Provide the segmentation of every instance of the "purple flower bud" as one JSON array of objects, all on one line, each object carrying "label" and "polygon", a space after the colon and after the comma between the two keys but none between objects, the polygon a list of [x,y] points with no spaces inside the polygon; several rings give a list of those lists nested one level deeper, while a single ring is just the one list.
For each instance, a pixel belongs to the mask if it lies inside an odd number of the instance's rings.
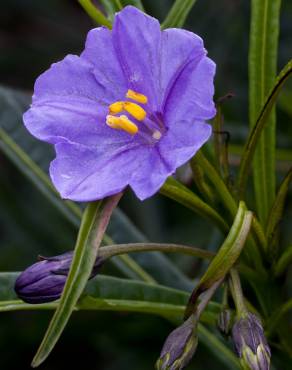
[{"label": "purple flower bud", "polygon": [[233,327],[232,332],[233,341],[235,346],[236,351],[240,359],[240,361],[244,369],[249,370],[270,370],[270,362],[271,352],[264,334],[264,331],[261,323],[259,319],[256,315],[249,313],[247,316],[243,317],[237,321]]},{"label": "purple flower bud", "polygon": [[[68,252],[61,255],[48,258],[44,257],[40,257],[40,261],[30,266],[19,275],[15,283],[15,291],[18,297],[27,303],[36,304],[54,301],[60,297],[64,287],[73,257],[73,252]],[[90,278],[95,277],[104,261],[102,258],[97,258]]]},{"label": "purple flower bud", "polygon": [[173,331],[168,337],[165,342],[159,358],[156,364],[157,370],[179,370],[183,369],[187,366],[194,354],[196,350],[198,342],[197,333],[197,321],[193,315],[192,315],[180,326]]},{"label": "purple flower bud", "polygon": [[230,309],[224,308],[220,313],[218,317],[217,325],[222,335],[227,336],[229,335],[231,330],[233,319],[232,311]]}]

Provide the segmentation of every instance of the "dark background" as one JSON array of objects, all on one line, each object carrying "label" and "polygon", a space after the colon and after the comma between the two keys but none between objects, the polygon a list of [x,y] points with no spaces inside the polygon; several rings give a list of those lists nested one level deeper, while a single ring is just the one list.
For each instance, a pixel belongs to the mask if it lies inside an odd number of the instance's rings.
[{"label": "dark background", "polygon": [[[68,53],[78,54],[82,51],[86,34],[94,25],[75,0],[60,0],[40,1],[26,0],[0,0],[0,84],[32,92],[34,81],[39,74],[48,68],[50,64],[61,59]],[[152,369],[164,340],[173,327],[161,318],[123,313],[82,312],[74,314],[61,339],[50,357],[41,368],[48,370],[57,370],[72,366],[98,370]],[[76,232],[73,228],[0,152],[0,271],[20,271],[33,262],[38,254],[54,255],[73,248]],[[232,91],[236,96],[224,106],[226,127],[231,135],[231,145],[242,143],[248,130],[247,58],[249,31],[249,1],[239,0],[199,0],[192,10],[185,27],[197,33],[204,39],[209,55],[217,63],[216,90],[217,98]],[[196,218],[188,211],[158,196],[142,203],[138,202],[129,192],[122,201],[122,207],[139,228],[153,241],[168,241],[194,244],[207,249],[215,248],[218,244],[218,234],[203,220]],[[0,314],[0,367],[9,370],[18,368],[27,369],[47,326],[51,313],[16,312]],[[282,8],[279,65],[280,70],[292,56],[292,2],[284,0]],[[286,104],[288,94],[292,91],[290,84],[280,100],[278,112],[278,142],[288,160],[290,154],[284,150],[291,148],[291,106]],[[217,359],[201,344],[190,369],[224,369]],[[144,4],[147,12],[162,20],[173,1],[155,1],[145,0]],[[177,264],[191,277],[199,276],[202,265],[187,258],[176,258]],[[292,211],[290,198],[283,225],[283,240],[291,243],[291,232],[289,227]],[[285,160],[278,163],[278,175],[280,180],[289,163]],[[234,164],[238,160],[233,151],[230,159]]]}]

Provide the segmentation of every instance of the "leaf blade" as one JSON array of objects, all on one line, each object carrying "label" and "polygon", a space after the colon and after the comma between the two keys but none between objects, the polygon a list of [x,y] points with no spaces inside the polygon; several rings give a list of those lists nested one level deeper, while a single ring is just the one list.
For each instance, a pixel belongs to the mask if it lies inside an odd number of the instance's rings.
[{"label": "leaf blade", "polygon": [[241,160],[240,165],[237,183],[237,187],[239,192],[240,198],[244,196],[250,165],[255,155],[255,151],[260,138],[262,135],[265,128],[269,123],[268,118],[283,86],[292,74],[292,60],[290,60],[285,66],[279,74],[276,81],[266,100],[263,105],[261,110],[257,118],[256,122],[251,131],[244,147]]},{"label": "leaf blade", "polygon": [[113,197],[109,198],[102,201],[89,204],[83,216],[70,269],[62,295],[58,306],[52,319],[42,342],[32,362],[32,367],[37,367],[47,358],[57,342],[63,331],[86,284],[89,278],[97,256],[99,246],[113,210],[116,206],[121,194],[119,194]]},{"label": "leaf blade", "polygon": [[[252,0],[249,58],[249,105],[250,125],[251,129],[255,124],[258,113],[263,105],[267,94],[273,85],[276,75],[280,8],[281,0]],[[273,111],[269,119],[269,123],[264,132],[255,155],[253,166],[254,170],[254,184],[257,212],[261,222],[265,222],[270,208],[275,196],[275,129],[276,125],[275,112]]]}]

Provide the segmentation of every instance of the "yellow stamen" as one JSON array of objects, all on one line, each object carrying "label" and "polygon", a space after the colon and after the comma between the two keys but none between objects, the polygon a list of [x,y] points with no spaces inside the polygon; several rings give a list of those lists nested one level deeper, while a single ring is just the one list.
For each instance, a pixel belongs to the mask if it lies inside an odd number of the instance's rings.
[{"label": "yellow stamen", "polygon": [[139,121],[141,121],[145,119],[146,115],[146,111],[136,103],[129,102],[125,101],[127,102],[124,102],[124,110],[126,111]]},{"label": "yellow stamen", "polygon": [[130,89],[127,92],[126,97],[136,101],[143,104],[146,104],[148,100],[147,96],[144,95],[136,92]]},{"label": "yellow stamen", "polygon": [[116,114],[122,112],[124,109],[124,102],[120,101],[118,101],[114,103],[109,106],[109,110],[110,114]]},{"label": "yellow stamen", "polygon": [[118,117],[112,115],[108,115],[106,118],[106,124],[110,127],[116,129],[123,130],[132,135],[134,135],[138,132],[138,128],[137,125],[128,119],[127,117],[128,116],[122,115]]}]

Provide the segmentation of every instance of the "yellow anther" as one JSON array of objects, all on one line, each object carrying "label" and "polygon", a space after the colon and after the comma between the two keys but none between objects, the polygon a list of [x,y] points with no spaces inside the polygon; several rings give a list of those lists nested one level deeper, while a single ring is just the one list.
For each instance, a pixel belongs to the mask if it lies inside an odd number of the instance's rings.
[{"label": "yellow anther", "polygon": [[145,119],[146,115],[146,111],[141,107],[137,104],[132,102],[124,102],[124,110],[126,111],[139,121],[141,121]]},{"label": "yellow anther", "polygon": [[109,110],[110,114],[116,114],[122,112],[124,109],[124,102],[120,101],[118,101],[114,103],[109,106]]},{"label": "yellow anther", "polygon": [[126,97],[128,98],[136,101],[143,104],[146,104],[148,100],[147,96],[144,95],[136,92],[130,89],[127,92]]},{"label": "yellow anther", "polygon": [[110,127],[116,129],[123,130],[132,135],[134,135],[138,132],[138,128],[137,125],[128,119],[127,117],[128,116],[122,115],[118,117],[112,115],[108,115],[106,118],[106,124]]}]

